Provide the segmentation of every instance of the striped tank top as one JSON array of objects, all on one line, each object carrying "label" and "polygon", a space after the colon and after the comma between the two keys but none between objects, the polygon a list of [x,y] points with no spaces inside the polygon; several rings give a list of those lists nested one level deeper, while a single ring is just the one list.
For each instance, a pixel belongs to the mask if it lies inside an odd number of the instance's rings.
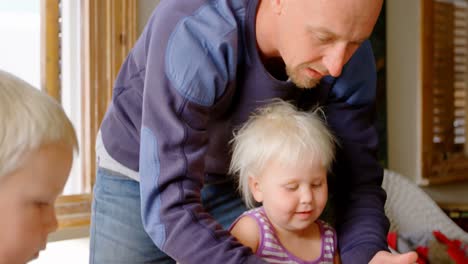
[{"label": "striped tank top", "polygon": [[312,261],[305,261],[291,254],[281,243],[274,232],[274,228],[265,213],[263,207],[259,207],[245,212],[235,221],[231,227],[241,218],[245,216],[249,216],[255,219],[260,229],[260,235],[258,248],[255,254],[270,263],[293,264],[333,264],[333,260],[337,246],[336,232],[331,226],[323,221],[319,220],[316,221],[319,227],[322,243],[321,252],[320,257]]}]

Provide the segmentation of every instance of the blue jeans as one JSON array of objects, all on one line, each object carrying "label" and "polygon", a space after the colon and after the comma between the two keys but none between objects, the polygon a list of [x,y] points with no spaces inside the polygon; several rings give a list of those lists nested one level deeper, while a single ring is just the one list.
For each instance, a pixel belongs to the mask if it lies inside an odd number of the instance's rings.
[{"label": "blue jeans", "polygon": [[[119,263],[176,263],[169,257],[157,248],[145,231],[142,224],[140,202],[140,190],[139,183],[127,177],[100,167],[97,172],[93,198],[91,222],[90,253],[90,264]],[[232,182],[225,182],[218,184],[207,184],[202,190],[202,201],[205,208],[225,229],[246,209]]]}]

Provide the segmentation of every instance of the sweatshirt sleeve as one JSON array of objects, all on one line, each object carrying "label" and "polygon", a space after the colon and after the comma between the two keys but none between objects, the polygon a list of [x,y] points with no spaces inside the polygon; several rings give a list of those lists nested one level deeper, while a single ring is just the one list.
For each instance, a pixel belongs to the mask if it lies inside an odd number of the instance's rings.
[{"label": "sweatshirt sleeve", "polygon": [[327,120],[330,126],[336,134],[340,144],[337,150],[336,162],[333,171],[335,175],[337,215],[337,230],[342,263],[368,263],[373,256],[380,250],[387,250],[386,235],[390,224],[384,212],[386,194],[381,185],[383,177],[383,170],[377,159],[378,139],[374,123],[376,84],[376,73],[375,64],[370,42],[366,41],[356,52],[345,67],[341,76],[335,80],[327,105]]},{"label": "sweatshirt sleeve", "polygon": [[242,246],[207,213],[202,205],[200,192],[202,187],[205,168],[204,160],[207,149],[208,137],[207,126],[211,111],[221,97],[226,96],[227,89],[233,89],[237,56],[237,41],[235,31],[235,21],[222,17],[218,9],[209,6],[199,10],[192,16],[180,20],[170,34],[164,33],[164,20],[153,21],[134,50],[132,55],[138,64],[144,61],[144,65],[139,65],[145,72],[142,111],[142,121],[140,141],[140,159],[139,164],[142,214],[143,224],[148,234],[159,248],[180,263],[264,263],[247,248]]}]

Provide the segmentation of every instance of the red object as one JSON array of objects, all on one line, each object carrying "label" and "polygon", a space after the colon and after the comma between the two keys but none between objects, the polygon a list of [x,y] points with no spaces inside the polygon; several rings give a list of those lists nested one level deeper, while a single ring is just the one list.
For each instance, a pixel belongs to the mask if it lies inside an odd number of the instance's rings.
[{"label": "red object", "polygon": [[448,239],[445,235],[438,231],[433,231],[433,235],[438,241],[447,245],[447,253],[451,258],[453,260],[458,264],[468,264],[468,257],[466,254],[467,250],[468,252],[468,247],[467,245],[463,245],[460,240],[452,240]]},{"label": "red object", "polygon": [[425,264],[429,263],[428,260],[428,254],[429,250],[428,247],[422,246],[418,246],[415,251],[417,252],[418,256],[417,263],[420,264]]},{"label": "red object", "polygon": [[392,249],[397,250],[397,233],[395,232],[389,232],[387,236],[387,240],[388,244]]},{"label": "red object", "polygon": [[[442,233],[439,231],[433,231],[433,234],[437,241],[447,246],[446,254],[457,264],[468,264],[468,244],[464,244],[459,240],[454,239],[452,240],[448,238]],[[428,264],[429,262],[428,258],[429,252],[429,248],[426,246],[418,246],[415,250],[418,255],[417,264]],[[395,232],[389,232],[387,236],[387,240],[389,247],[393,248],[394,250],[398,251],[398,234]]]}]

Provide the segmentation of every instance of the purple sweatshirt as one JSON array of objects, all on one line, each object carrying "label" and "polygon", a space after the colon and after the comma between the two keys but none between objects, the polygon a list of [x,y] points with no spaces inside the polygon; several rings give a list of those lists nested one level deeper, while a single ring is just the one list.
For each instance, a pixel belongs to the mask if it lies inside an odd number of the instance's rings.
[{"label": "purple sweatshirt", "polygon": [[337,183],[334,189],[337,209],[337,227],[342,263],[367,263],[376,252],[387,248],[386,237],[388,221],[384,213],[385,193],[381,187],[383,172],[376,159],[377,137],[373,122],[376,81],[374,58],[368,40],[359,48],[345,67],[340,78],[325,77],[317,88],[306,90],[297,89],[292,83],[275,79],[264,68],[256,48],[255,19],[258,0],[162,0],[155,10],[145,29],[122,66],[115,83],[112,102],[102,123],[101,130],[104,145],[111,156],[126,167],[139,172],[143,223],[146,231],[158,247],[181,263],[265,263],[236,241],[206,213],[201,203],[200,192],[204,182],[218,180],[226,175],[230,160],[228,141],[232,138],[232,130],[244,122],[253,110],[274,98],[290,99],[305,108],[319,104],[324,105],[328,124],[341,142],[333,172]]}]

